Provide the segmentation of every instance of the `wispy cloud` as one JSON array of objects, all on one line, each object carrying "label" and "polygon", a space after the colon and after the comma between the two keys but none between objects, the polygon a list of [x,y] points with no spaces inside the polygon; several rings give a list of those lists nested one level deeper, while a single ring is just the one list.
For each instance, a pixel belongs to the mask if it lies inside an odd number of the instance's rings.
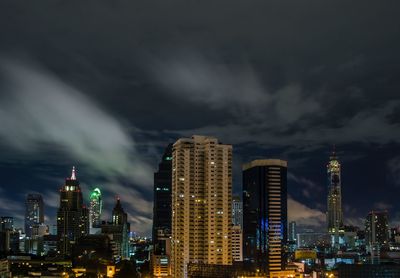
[{"label": "wispy cloud", "polygon": [[[123,187],[116,183],[108,187],[108,191],[123,196],[128,196],[130,209],[133,209],[132,214],[137,212],[141,215],[151,213],[151,206],[146,202],[142,201],[143,197],[140,192],[133,188],[132,183],[148,191],[147,186],[152,183],[152,174],[153,170],[145,160],[141,159],[133,139],[124,125],[97,104],[95,100],[89,98],[85,95],[44,70],[34,66],[2,59],[0,71],[4,86],[1,88],[2,94],[0,101],[0,142],[5,145],[22,153],[37,154],[43,154],[44,147],[54,146],[62,150],[63,154],[71,160],[75,160],[94,176],[104,177],[106,181],[124,180],[129,181],[130,186]],[[47,206],[54,208],[58,206],[58,192],[42,192],[46,197]],[[14,204],[0,201],[9,207]]]},{"label": "wispy cloud", "polygon": [[377,105],[373,107],[361,107],[354,113],[345,113],[337,114],[337,106],[341,100],[341,95],[334,92],[326,91],[323,87],[310,90],[299,84],[289,82],[272,90],[268,83],[268,76],[261,76],[260,72],[255,70],[248,63],[229,63],[191,51],[176,55],[172,54],[166,59],[160,59],[153,63],[153,75],[167,90],[167,92],[173,96],[196,105],[204,105],[205,109],[216,110],[230,114],[229,120],[211,122],[204,125],[183,130],[169,130],[169,132],[181,135],[190,134],[213,134],[224,140],[229,139],[231,143],[256,143],[262,146],[282,146],[287,147],[295,145],[298,147],[314,145],[331,144],[333,139],[338,144],[357,142],[370,142],[382,144],[390,142],[399,142],[400,130],[397,123],[390,121],[390,117],[400,105],[400,101],[394,101]]},{"label": "wispy cloud", "polygon": [[295,200],[289,196],[288,199],[288,215],[289,221],[296,221],[298,225],[312,226],[320,228],[325,226],[326,216],[321,210],[311,208]]},{"label": "wispy cloud", "polygon": [[232,121],[243,124],[256,121],[258,125],[262,122],[265,127],[274,127],[293,123],[297,120],[307,115],[322,112],[318,102],[312,97],[306,94],[298,84],[290,84],[275,91],[271,91],[267,89],[256,72],[250,64],[244,63],[237,65],[232,65],[214,58],[207,57],[194,51],[183,51],[179,54],[170,54],[168,59],[155,59],[151,68],[152,74],[166,88],[168,93],[184,100],[203,105],[211,109],[222,109],[229,112],[233,116]]},{"label": "wispy cloud", "polygon": [[376,202],[373,204],[373,208],[379,210],[388,210],[392,208],[393,207],[392,205],[385,202],[379,201],[381,202]]}]

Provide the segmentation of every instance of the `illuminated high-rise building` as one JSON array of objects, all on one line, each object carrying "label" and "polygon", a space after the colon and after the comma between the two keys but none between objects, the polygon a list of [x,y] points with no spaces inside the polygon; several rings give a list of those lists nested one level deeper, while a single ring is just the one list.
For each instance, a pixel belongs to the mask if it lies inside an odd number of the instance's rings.
[{"label": "illuminated high-rise building", "polygon": [[80,186],[76,176],[75,168],[73,166],[71,177],[66,179],[64,184],[60,190],[60,202],[57,214],[57,234],[59,242],[59,252],[63,255],[70,255],[73,244],[75,244],[77,239],[82,236],[88,234],[89,230],[89,225],[88,210],[84,205]]},{"label": "illuminated high-rise building", "polygon": [[258,271],[266,275],[270,273],[283,270],[286,261],[284,248],[287,241],[287,162],[279,159],[261,159],[252,161],[243,165],[243,259],[246,265],[251,265],[254,271]]},{"label": "illuminated high-rise building", "polygon": [[327,218],[328,232],[332,238],[332,247],[338,250],[339,246],[339,239],[344,233],[344,231],[342,205],[341,182],[341,165],[336,154],[334,149],[327,165],[328,188],[327,209]]},{"label": "illuminated high-rise building", "polygon": [[31,238],[32,236],[32,231],[35,226],[37,227],[44,223],[44,211],[43,206],[44,208],[43,202],[42,195],[38,194],[28,194],[26,199],[25,206],[26,204],[25,217],[25,231],[26,237]]},{"label": "illuminated high-rise building", "polygon": [[195,136],[191,138],[181,138],[173,144],[172,175],[172,277],[178,278],[187,277],[187,264],[194,263],[212,265],[232,265],[231,233],[232,221],[231,203],[232,199],[232,146],[219,143],[215,137]]},{"label": "illuminated high-rise building", "polygon": [[95,188],[90,194],[90,198],[89,217],[89,221],[90,225],[91,233],[93,228],[99,228],[99,227],[101,223],[102,203],[102,196],[101,192],[99,188]]}]

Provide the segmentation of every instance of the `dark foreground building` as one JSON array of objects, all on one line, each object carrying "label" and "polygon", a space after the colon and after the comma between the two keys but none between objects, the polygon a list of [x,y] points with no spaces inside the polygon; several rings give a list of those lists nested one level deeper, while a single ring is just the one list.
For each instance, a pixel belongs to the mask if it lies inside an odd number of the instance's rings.
[{"label": "dark foreground building", "polygon": [[252,265],[254,270],[267,274],[273,271],[279,271],[284,269],[285,257],[284,247],[287,241],[287,162],[279,159],[264,159],[262,160],[255,160],[249,163],[243,165],[243,259],[245,264]]},{"label": "dark foreground building", "polygon": [[172,198],[171,194],[172,172],[172,144],[169,144],[165,150],[163,155],[162,160],[159,164],[158,171],[154,173],[154,196],[153,219],[153,234],[152,236],[156,251],[159,251],[158,244],[158,238],[159,230],[162,230],[162,234],[171,234],[171,225],[172,221],[171,216],[171,208]]}]

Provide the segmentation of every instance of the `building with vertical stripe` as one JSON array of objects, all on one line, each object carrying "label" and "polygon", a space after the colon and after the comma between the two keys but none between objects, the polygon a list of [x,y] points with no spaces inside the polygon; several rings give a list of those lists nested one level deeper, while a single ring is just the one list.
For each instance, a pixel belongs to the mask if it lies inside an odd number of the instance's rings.
[{"label": "building with vertical stripe", "polygon": [[287,239],[287,162],[279,159],[263,159],[252,161],[243,165],[243,259],[245,264],[251,266],[254,271],[267,274],[278,271],[283,270],[286,261],[284,249]]}]

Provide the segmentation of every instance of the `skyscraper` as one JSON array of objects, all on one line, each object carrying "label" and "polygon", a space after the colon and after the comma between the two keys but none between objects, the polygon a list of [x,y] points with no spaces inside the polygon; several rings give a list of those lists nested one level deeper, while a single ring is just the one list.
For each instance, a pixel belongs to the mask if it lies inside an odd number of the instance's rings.
[{"label": "skyscraper", "polygon": [[129,240],[128,236],[130,231],[130,225],[128,221],[128,217],[123,208],[119,197],[117,197],[115,206],[112,212],[112,221],[109,223],[101,225],[101,232],[104,234],[108,234],[114,241],[116,245],[117,253],[118,260],[123,259],[129,259]]},{"label": "skyscraper", "polygon": [[172,144],[169,144],[164,151],[164,153],[158,167],[158,171],[154,173],[154,186],[153,221],[152,237],[153,241],[153,251],[151,259],[152,263],[153,275],[155,277],[170,277],[171,273],[171,264],[170,260],[171,252],[171,223],[172,225],[171,210],[172,197],[171,195],[172,173]]},{"label": "skyscraper", "polygon": [[190,138],[181,138],[173,145],[172,174],[172,277],[187,277],[187,266],[189,262],[195,263],[228,265],[232,264],[231,232],[232,220],[231,206],[232,178],[232,146],[220,144],[216,138],[195,135]]},{"label": "skyscraper", "polygon": [[243,204],[240,197],[238,196],[234,196],[232,199],[232,222],[234,226],[238,226],[242,227],[243,225]]},{"label": "skyscraper", "polygon": [[341,166],[335,151],[334,149],[327,165],[328,190],[327,207],[327,218],[328,232],[332,237],[332,247],[338,250],[339,246],[339,237],[344,234],[343,216],[342,207],[341,182]]},{"label": "skyscraper", "polygon": [[287,162],[279,159],[264,159],[252,161],[243,165],[243,259],[246,264],[263,273],[267,274],[273,271],[279,271],[284,268],[285,260],[284,249],[287,239]]},{"label": "skyscraper", "polygon": [[71,177],[66,179],[64,184],[60,190],[60,203],[57,215],[57,234],[59,242],[59,252],[64,255],[71,255],[71,248],[78,238],[84,235],[87,235],[89,231],[88,209],[84,206],[83,202],[82,193],[76,175],[75,169],[73,166]]},{"label": "skyscraper", "polygon": [[31,238],[32,236],[32,230],[34,226],[39,226],[39,225],[44,223],[44,213],[43,206],[44,208],[42,196],[39,194],[28,194],[27,196],[25,206],[26,204],[25,217],[25,231],[26,237]]},{"label": "skyscraper", "polygon": [[89,220],[91,232],[92,232],[92,228],[98,228],[100,224],[101,220],[102,206],[102,197],[101,192],[99,188],[95,188],[90,194],[90,199],[89,216]]},{"label": "skyscraper", "polygon": [[163,237],[171,234],[171,225],[172,221],[171,216],[171,207],[172,199],[171,194],[172,172],[172,144],[169,144],[165,150],[163,155],[162,160],[159,164],[158,171],[154,173],[154,186],[153,221],[153,229],[152,235],[155,251],[157,253],[158,235],[158,230],[162,230]]}]

